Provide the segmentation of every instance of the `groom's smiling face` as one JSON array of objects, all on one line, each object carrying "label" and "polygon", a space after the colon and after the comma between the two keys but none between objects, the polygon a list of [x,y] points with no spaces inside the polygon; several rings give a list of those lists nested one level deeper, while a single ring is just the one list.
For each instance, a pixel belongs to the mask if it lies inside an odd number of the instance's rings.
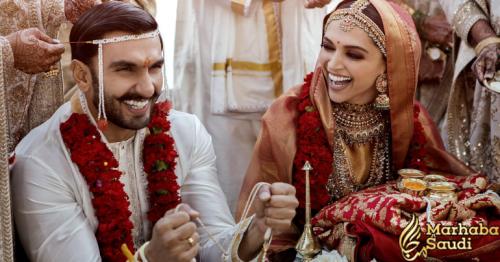
[{"label": "groom's smiling face", "polygon": [[[162,54],[162,46],[159,36],[137,40],[133,40],[103,45],[104,100],[107,117],[110,122],[122,128],[134,130],[140,129],[146,127],[150,120],[154,104],[160,94],[163,82],[162,71],[162,67],[164,62]],[[91,100],[94,107],[98,108],[99,99],[98,82],[98,60],[96,55],[92,60],[92,83]],[[105,35],[103,38],[110,38],[130,34],[125,32],[113,32]]]}]

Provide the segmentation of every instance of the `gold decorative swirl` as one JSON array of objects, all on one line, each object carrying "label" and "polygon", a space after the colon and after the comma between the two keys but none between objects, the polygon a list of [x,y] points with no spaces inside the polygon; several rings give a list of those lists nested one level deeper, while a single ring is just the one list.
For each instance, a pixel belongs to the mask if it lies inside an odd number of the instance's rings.
[{"label": "gold decorative swirl", "polygon": [[414,213],[410,222],[404,229],[401,234],[399,239],[399,243],[402,253],[403,258],[407,261],[414,261],[420,256],[426,257],[427,251],[425,247],[420,250],[422,251],[416,251],[420,244],[421,229],[418,218]]}]

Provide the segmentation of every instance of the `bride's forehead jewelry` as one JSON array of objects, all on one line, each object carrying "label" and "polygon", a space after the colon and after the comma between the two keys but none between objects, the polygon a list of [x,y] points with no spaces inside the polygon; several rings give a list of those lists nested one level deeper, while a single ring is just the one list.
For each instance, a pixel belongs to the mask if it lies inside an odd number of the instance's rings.
[{"label": "bride's forehead jewelry", "polygon": [[342,20],[340,24],[340,28],[345,32],[351,31],[355,26],[365,31],[374,42],[377,46],[384,56],[386,56],[385,40],[385,36],[381,29],[368,17],[362,12],[370,3],[368,0],[358,0],[352,4],[349,8],[339,9],[333,12],[329,17],[325,25],[324,30],[325,32],[331,22],[338,20]]},{"label": "bride's forehead jewelry", "polygon": [[[98,91],[99,99],[97,121],[98,129],[105,130],[107,126],[107,117],[105,109],[104,94],[104,86],[103,51],[103,45],[113,43],[118,43],[128,41],[138,40],[150,38],[154,38],[160,35],[159,29],[153,31],[141,34],[133,34],[101,39],[77,42],[68,42],[71,43],[78,43],[93,44],[98,45],[98,79],[99,93]],[[163,78],[165,78],[165,67],[163,67]],[[162,57],[165,57],[164,53]]]}]

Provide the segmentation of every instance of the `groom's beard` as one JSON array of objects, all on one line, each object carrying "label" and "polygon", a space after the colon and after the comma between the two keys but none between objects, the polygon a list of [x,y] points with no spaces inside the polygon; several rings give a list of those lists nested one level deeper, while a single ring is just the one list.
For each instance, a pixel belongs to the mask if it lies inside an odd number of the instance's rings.
[{"label": "groom's beard", "polygon": [[[155,93],[151,97],[147,98],[137,94],[133,91],[130,91],[120,97],[116,98],[108,95],[104,91],[104,101],[105,109],[108,121],[121,128],[133,130],[138,130],[143,128],[147,126],[150,122],[153,111],[154,105],[158,98],[160,94],[155,88]],[[124,106],[128,106],[122,103],[127,100],[149,100],[149,111],[142,116],[138,117],[126,116],[122,111]],[[99,107],[99,95],[98,80],[93,78],[93,88],[94,94],[92,100],[94,106],[97,110]]]}]

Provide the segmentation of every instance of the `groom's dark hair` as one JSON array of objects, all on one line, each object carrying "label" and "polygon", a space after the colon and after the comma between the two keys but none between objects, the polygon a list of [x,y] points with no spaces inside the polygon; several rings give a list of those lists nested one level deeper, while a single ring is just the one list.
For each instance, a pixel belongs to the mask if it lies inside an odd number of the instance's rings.
[{"label": "groom's dark hair", "polygon": [[93,44],[87,44],[81,42],[102,39],[105,34],[116,31],[126,32],[132,34],[140,34],[150,32],[157,29],[158,25],[153,16],[146,11],[138,7],[131,4],[114,1],[110,1],[95,6],[84,13],[73,26],[70,35],[72,59],[76,59],[88,65],[89,65],[91,58],[97,55],[98,46]]}]

